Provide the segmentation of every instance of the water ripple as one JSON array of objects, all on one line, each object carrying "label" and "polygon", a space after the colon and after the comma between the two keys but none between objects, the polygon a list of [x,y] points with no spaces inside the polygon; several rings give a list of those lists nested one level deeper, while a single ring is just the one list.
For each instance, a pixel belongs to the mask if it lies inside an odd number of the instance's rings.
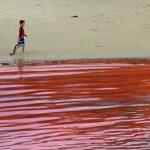
[{"label": "water ripple", "polygon": [[135,149],[148,150],[150,146],[150,110],[150,84],[149,80],[150,74],[150,64],[109,63],[84,63],[56,64],[24,65],[22,63],[17,66],[0,66],[0,145],[0,149],[5,150],[11,149],[14,150],[49,150],[66,149],[73,150],[77,149],[81,150],[86,149],[92,150],[109,149]]}]

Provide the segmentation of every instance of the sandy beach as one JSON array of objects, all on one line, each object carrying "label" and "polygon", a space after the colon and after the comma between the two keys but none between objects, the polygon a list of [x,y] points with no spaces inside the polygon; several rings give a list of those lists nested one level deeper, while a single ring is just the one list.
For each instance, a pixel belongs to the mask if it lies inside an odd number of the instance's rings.
[{"label": "sandy beach", "polygon": [[[43,60],[87,58],[149,58],[150,54],[150,1],[148,0],[109,0],[33,0],[0,0],[0,7],[0,62],[13,62],[15,57],[10,57],[8,54],[17,40],[18,24],[18,20],[22,19],[26,19],[26,31],[28,35],[27,42],[26,52],[24,56],[26,61],[39,60]],[[20,51],[17,52],[16,58],[20,56]],[[75,15],[79,17],[70,17]]]}]

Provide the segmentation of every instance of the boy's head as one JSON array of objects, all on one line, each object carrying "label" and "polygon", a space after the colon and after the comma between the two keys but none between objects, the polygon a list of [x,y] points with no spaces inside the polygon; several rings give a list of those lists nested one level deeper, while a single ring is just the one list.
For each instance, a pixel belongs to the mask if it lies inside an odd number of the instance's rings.
[{"label": "boy's head", "polygon": [[25,24],[25,20],[20,20],[19,24],[20,22],[20,26],[24,26]]}]

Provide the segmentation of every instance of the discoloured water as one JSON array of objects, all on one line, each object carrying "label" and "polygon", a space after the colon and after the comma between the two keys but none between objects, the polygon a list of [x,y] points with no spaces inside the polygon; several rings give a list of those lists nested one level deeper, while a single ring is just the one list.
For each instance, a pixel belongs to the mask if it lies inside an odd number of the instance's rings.
[{"label": "discoloured water", "polygon": [[81,150],[124,149],[135,149],[148,150],[150,146],[150,94],[150,63],[144,63],[133,64],[125,63],[119,63],[115,62],[109,63],[96,62],[82,63],[41,64],[39,65],[33,64],[25,65],[21,62],[16,66],[0,66],[0,150],[49,150],[66,149],[73,150],[77,149]]}]

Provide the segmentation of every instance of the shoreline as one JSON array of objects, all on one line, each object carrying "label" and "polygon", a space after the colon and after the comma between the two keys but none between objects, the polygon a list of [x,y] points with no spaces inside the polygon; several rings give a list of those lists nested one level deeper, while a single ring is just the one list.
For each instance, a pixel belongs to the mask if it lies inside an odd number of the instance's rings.
[{"label": "shoreline", "polygon": [[105,58],[101,59],[102,58],[89,59],[91,58],[83,59],[74,59],[58,60],[40,60],[42,61],[36,60],[30,61],[26,61],[22,58],[18,59],[17,58],[16,62],[11,63],[7,62],[0,62],[0,66],[14,66],[14,65],[22,63],[22,64],[27,65],[41,65],[46,64],[44,65],[63,64],[69,64],[73,63],[76,64],[93,63],[104,63],[106,64],[117,63],[124,64],[122,63],[131,64],[142,64],[142,63],[146,64],[150,64],[150,59],[148,58],[107,58],[109,59]]}]

